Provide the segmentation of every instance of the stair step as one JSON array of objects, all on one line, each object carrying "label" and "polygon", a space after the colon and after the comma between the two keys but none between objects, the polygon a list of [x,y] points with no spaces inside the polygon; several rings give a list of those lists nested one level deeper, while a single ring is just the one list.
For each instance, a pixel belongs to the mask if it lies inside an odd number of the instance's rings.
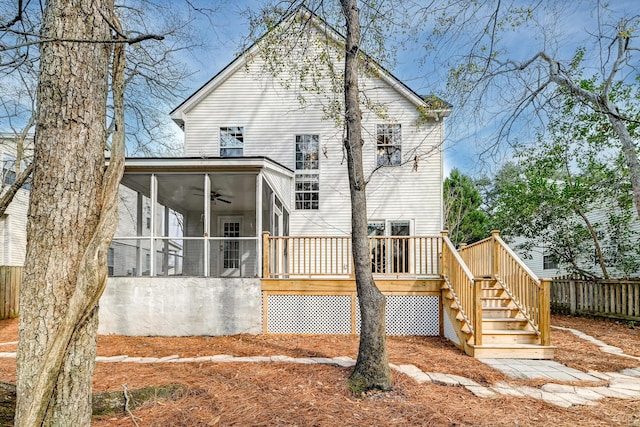
[{"label": "stair step", "polygon": [[507,307],[511,304],[512,300],[510,297],[481,297],[481,301],[483,308],[490,307]]},{"label": "stair step", "polygon": [[503,288],[483,288],[481,291],[481,297],[499,297],[507,294]]},{"label": "stair step", "polygon": [[482,324],[483,326],[483,331],[498,330],[531,330],[531,327],[528,321],[524,318],[483,318]]},{"label": "stair step", "polygon": [[483,319],[498,318],[516,318],[520,313],[519,309],[516,307],[483,307]]},{"label": "stair step", "polygon": [[489,331],[483,331],[482,338],[483,344],[536,344],[540,341],[538,336],[534,331],[514,330],[491,330]]},{"label": "stair step", "polygon": [[478,358],[486,358],[503,359],[507,358],[512,359],[542,359],[549,360],[553,359],[555,347],[551,346],[545,346],[526,344],[486,344],[484,342],[482,346],[469,345],[473,353],[473,357]]}]

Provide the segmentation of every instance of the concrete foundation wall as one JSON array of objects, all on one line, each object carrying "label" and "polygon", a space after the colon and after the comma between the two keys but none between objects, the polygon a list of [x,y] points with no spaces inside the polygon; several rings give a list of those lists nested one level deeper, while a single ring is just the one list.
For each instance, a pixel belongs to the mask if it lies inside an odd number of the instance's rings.
[{"label": "concrete foundation wall", "polygon": [[262,307],[260,279],[244,278],[216,278],[182,277],[168,278],[124,277],[120,278],[110,277],[104,293],[100,301],[99,320],[99,333],[133,336],[183,336],[200,335],[205,336],[228,335],[244,333],[257,334],[262,333]]}]

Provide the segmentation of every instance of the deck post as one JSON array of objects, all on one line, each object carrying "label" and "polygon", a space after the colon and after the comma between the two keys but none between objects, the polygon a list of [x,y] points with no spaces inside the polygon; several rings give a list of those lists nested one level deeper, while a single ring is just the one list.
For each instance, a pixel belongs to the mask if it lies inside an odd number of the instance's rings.
[{"label": "deck post", "polygon": [[493,243],[492,264],[492,270],[491,275],[494,279],[498,275],[499,271],[499,245],[498,240],[499,234],[499,230],[492,230]]},{"label": "deck post", "polygon": [[551,279],[541,279],[540,282],[539,295],[538,299],[539,307],[538,307],[540,316],[539,319],[540,345],[545,346],[550,346],[550,293]]},{"label": "deck post", "polygon": [[448,268],[446,260],[447,259],[446,252],[448,250],[447,246],[444,242],[444,239],[448,237],[449,232],[446,230],[442,230],[441,233],[443,241],[442,246],[441,254],[442,258],[441,269],[442,267],[442,273],[441,271],[442,276],[447,276],[448,274],[447,268]]},{"label": "deck post", "polygon": [[482,346],[482,303],[481,297],[482,293],[482,289],[484,282],[483,280],[473,281],[473,312],[474,346]]},{"label": "deck post", "polygon": [[266,279],[270,278],[269,271],[269,266],[270,262],[269,257],[270,250],[269,249],[269,240],[270,234],[268,231],[264,231],[263,234],[263,272],[262,277]]}]

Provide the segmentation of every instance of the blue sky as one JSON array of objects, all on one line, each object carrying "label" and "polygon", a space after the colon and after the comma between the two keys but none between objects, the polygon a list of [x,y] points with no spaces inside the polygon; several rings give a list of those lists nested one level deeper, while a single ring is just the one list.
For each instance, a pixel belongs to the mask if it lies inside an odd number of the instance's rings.
[{"label": "blue sky", "polygon": [[[597,27],[597,20],[606,16],[593,13],[595,2],[573,0],[561,3],[553,1],[543,2],[538,12],[538,23],[533,26],[521,26],[501,39],[502,46],[512,59],[522,60],[543,49],[555,53],[559,59],[571,59],[578,45],[592,47],[593,39],[591,34]],[[494,135],[496,125],[487,114],[500,109],[500,93],[487,93],[485,111],[479,118],[474,118],[474,111],[456,111],[447,121],[448,134],[445,144],[445,176],[453,166],[459,168],[464,172],[477,177],[490,169],[494,169],[509,156],[509,149],[502,149],[493,156],[483,154]],[[196,71],[187,84],[191,91],[196,90],[230,62],[241,49],[243,38],[249,33],[249,24],[246,17],[240,13],[247,8],[262,4],[261,0],[239,0],[223,3],[211,22],[201,21],[207,48],[184,58],[191,68]],[[445,67],[435,69],[429,60],[421,62],[424,57],[424,51],[419,44],[397,49],[397,63],[391,72],[418,93],[423,94],[435,93],[447,100]],[[610,3],[613,10],[620,16],[640,15],[640,3],[636,0],[615,0]],[[534,129],[524,124],[517,130],[520,142],[531,140]],[[464,49],[464,39],[460,38],[457,45],[461,51],[452,50],[446,53],[454,57]],[[594,57],[589,65],[593,65],[595,69],[588,69],[587,73],[595,72],[599,59]],[[550,12],[559,6],[564,10],[558,16]],[[516,0],[516,5],[526,6],[529,2]],[[202,5],[211,5],[207,0],[199,0]]]}]

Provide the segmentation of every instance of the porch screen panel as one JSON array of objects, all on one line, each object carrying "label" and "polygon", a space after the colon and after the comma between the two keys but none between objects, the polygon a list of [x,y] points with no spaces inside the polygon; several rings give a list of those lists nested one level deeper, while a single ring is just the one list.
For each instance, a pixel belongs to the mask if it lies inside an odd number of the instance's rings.
[{"label": "porch screen panel", "polygon": [[114,276],[141,276],[150,274],[151,252],[151,214],[152,210],[151,201],[151,174],[125,174],[118,189],[119,205],[119,217],[118,226],[109,249],[110,256],[109,275]]},{"label": "porch screen panel", "polygon": [[109,273],[112,276],[120,277],[129,276],[148,276],[150,272],[150,262],[151,258],[150,243],[150,239],[120,239],[114,238],[111,243],[110,249],[112,260],[112,264]]},{"label": "porch screen panel", "polygon": [[267,231],[272,232],[272,227],[271,220],[273,215],[272,210],[273,209],[271,201],[273,191],[269,185],[266,180],[263,179],[262,184],[262,204],[261,208],[262,216],[262,231]]},{"label": "porch screen panel", "polygon": [[204,276],[204,241],[205,213],[204,209],[205,199],[205,175],[199,173],[189,174],[185,173],[179,174],[157,174],[157,202],[155,207],[154,224],[154,235],[159,237],[155,242],[154,272],[157,276],[175,276],[179,275],[192,276]]}]

